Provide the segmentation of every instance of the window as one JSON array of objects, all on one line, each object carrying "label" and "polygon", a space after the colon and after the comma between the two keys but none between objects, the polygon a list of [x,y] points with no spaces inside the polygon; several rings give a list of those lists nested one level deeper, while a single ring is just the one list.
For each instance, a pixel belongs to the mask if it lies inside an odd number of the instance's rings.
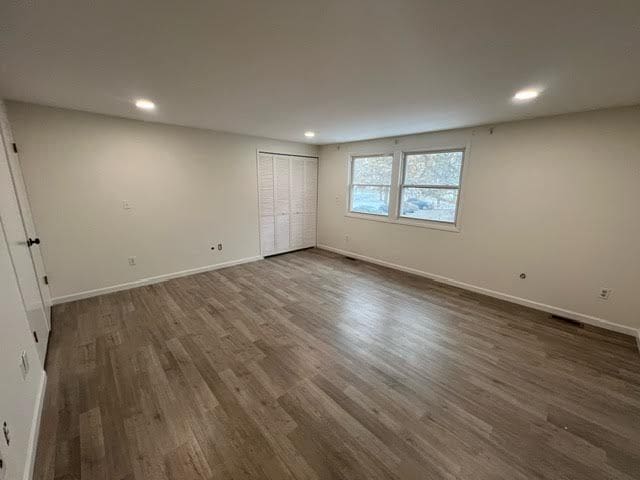
[{"label": "window", "polygon": [[452,231],[459,231],[459,210],[463,163],[466,162],[465,156],[466,148],[458,148],[408,151],[404,152],[398,150],[388,153],[361,155],[356,154],[349,157],[349,171],[348,198],[346,215],[363,219],[410,225]]},{"label": "window", "polygon": [[400,188],[400,217],[404,218],[456,224],[464,150],[451,150],[449,151],[442,151],[411,153],[404,154],[403,179]]},{"label": "window", "polygon": [[393,165],[393,155],[376,155],[374,156],[356,156],[351,158],[350,201],[350,212],[384,216],[389,216],[389,202],[391,190]]}]

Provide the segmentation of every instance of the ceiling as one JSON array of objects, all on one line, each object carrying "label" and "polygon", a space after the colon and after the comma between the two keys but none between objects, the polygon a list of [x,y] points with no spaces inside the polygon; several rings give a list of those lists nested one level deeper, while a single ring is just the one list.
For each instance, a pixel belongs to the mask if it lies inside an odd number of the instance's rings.
[{"label": "ceiling", "polygon": [[[3,0],[0,10],[0,95],[6,98],[145,120],[321,144],[436,130],[614,106],[640,103],[640,1],[636,0],[284,0],[126,0],[58,0],[51,2]],[[516,104],[511,101],[514,92],[528,86],[545,89],[534,102]],[[142,96],[156,101],[157,109],[150,113],[137,110],[131,101]],[[317,131],[316,139],[304,139],[304,130]]]}]

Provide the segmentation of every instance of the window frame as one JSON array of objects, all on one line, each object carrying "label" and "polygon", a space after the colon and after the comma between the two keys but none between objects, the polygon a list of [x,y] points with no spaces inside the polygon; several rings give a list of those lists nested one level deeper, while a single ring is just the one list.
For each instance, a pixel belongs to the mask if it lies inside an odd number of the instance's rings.
[{"label": "window frame", "polygon": [[[349,154],[348,169],[349,167],[348,179],[347,206],[346,204],[347,213],[351,216],[364,216],[370,219],[387,219],[391,214],[394,207],[393,201],[394,193],[394,182],[396,166],[396,159],[394,153],[376,153],[374,154]],[[353,183],[353,178],[354,160],[361,158],[372,158],[375,157],[391,157],[392,161],[392,168],[390,182],[388,185],[384,184],[357,184]],[[353,186],[376,187],[389,187],[388,214],[380,214],[368,212],[352,211]]]},{"label": "window frame", "polygon": [[[432,223],[456,227],[458,224],[462,186],[463,173],[466,156],[466,148],[435,149],[404,151],[402,153],[402,163],[399,176],[399,182],[397,196],[397,210],[396,215],[399,220],[423,223],[423,222]],[[439,184],[428,185],[406,184],[406,171],[407,157],[413,155],[446,153],[461,152],[462,157],[459,176],[457,185],[437,185]],[[429,189],[450,190],[457,190],[457,194],[454,220],[451,222],[441,220],[425,219],[416,218],[402,215],[402,196],[405,188]]]},{"label": "window frame", "polygon": [[[382,148],[376,152],[354,150],[346,154],[345,168],[346,180],[344,186],[345,190],[344,216],[356,219],[438,230],[454,233],[460,233],[463,220],[464,192],[465,177],[469,167],[471,144],[464,141],[456,142],[437,143],[434,145],[413,147],[412,145],[405,149],[388,149]],[[422,153],[435,153],[445,151],[463,151],[463,156],[458,191],[458,197],[456,207],[456,218],[454,223],[400,216],[401,186],[404,181],[404,167],[406,155]],[[392,182],[390,192],[388,215],[381,215],[351,211],[351,202],[353,159],[360,157],[374,157],[377,156],[393,156],[392,175]]]}]

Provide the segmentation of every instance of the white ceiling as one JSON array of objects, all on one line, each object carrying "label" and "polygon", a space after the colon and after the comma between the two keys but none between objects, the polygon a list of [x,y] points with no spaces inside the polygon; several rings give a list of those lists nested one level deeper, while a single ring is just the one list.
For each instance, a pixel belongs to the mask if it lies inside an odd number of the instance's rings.
[{"label": "white ceiling", "polygon": [[[165,0],[59,0],[48,2],[3,0],[0,9],[0,95],[7,98],[134,118],[313,143],[328,143],[435,130],[613,106],[640,103],[640,0],[213,0],[187,1]],[[509,100],[517,90],[530,86],[545,88],[543,95],[532,103],[515,105]],[[159,108],[151,114],[136,110],[131,101],[140,96],[154,100]],[[309,128],[319,134],[311,142],[302,135]]]}]

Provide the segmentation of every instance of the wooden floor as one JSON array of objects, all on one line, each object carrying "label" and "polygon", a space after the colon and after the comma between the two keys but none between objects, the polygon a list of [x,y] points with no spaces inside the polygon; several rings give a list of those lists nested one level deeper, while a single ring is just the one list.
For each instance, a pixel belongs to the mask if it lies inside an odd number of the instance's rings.
[{"label": "wooden floor", "polygon": [[315,249],[55,307],[48,367],[49,380],[37,459],[35,479],[323,479],[640,479],[640,358],[632,338],[551,319],[549,315]]}]

